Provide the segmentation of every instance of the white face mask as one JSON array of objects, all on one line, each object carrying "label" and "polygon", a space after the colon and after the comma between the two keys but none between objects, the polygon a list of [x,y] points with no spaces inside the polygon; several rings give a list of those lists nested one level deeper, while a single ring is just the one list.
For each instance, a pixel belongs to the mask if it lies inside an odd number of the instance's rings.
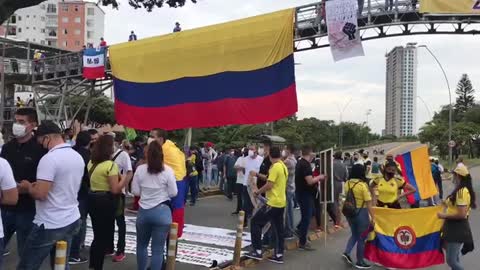
[{"label": "white face mask", "polygon": [[284,157],[287,157],[287,153],[286,150],[282,150],[281,154],[283,158]]},{"label": "white face mask", "polygon": [[248,152],[248,156],[252,158],[253,158],[255,154],[253,150],[249,150]]},{"label": "white face mask", "polygon": [[258,151],[258,154],[261,156],[263,156],[265,153],[264,149],[262,148],[261,147]]},{"label": "white face mask", "polygon": [[14,123],[12,127],[12,132],[15,137],[18,138],[24,137],[26,134],[26,126],[16,123]]},{"label": "white face mask", "polygon": [[148,138],[147,143],[148,145],[154,141],[156,139],[151,138]]}]

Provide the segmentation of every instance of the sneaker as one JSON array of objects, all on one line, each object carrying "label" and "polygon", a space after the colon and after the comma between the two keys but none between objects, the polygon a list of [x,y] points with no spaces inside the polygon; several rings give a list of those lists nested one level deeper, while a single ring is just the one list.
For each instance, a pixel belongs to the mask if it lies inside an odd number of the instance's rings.
[{"label": "sneaker", "polygon": [[70,266],[71,265],[75,265],[82,264],[88,262],[88,259],[85,258],[81,256],[77,257],[70,257],[68,262]]},{"label": "sneaker", "polygon": [[6,250],[8,249],[4,250],[3,255],[3,256],[7,256],[10,255],[11,251],[10,253],[10,250]]},{"label": "sneaker", "polygon": [[284,263],[283,256],[274,255],[269,257],[268,256],[268,260],[274,263],[281,264],[283,264]]},{"label": "sneaker", "polygon": [[353,261],[350,256],[351,255],[349,255],[345,253],[343,253],[342,256],[343,259],[349,264],[353,266]]},{"label": "sneaker", "polygon": [[125,253],[119,253],[114,256],[113,257],[112,261],[115,262],[122,262],[126,257]]},{"label": "sneaker", "polygon": [[372,266],[364,262],[358,262],[355,266],[355,268],[360,269],[370,269]]},{"label": "sneaker", "polygon": [[108,250],[105,254],[105,257],[110,257],[115,256],[115,252],[108,252]]},{"label": "sneaker", "polygon": [[306,251],[315,251],[314,247],[313,249],[310,243],[308,241],[305,245],[301,245],[300,244],[299,249]]},{"label": "sneaker", "polygon": [[239,213],[239,211],[234,211],[236,212],[232,212],[231,215],[238,215]]},{"label": "sneaker", "polygon": [[261,253],[260,255],[257,251],[253,251],[253,250],[244,255],[248,258],[256,260],[262,260],[263,258]]}]

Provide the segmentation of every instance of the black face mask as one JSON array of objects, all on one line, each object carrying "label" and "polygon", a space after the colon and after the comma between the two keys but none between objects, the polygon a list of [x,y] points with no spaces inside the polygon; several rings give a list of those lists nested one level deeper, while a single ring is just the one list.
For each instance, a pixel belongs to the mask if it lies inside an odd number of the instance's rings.
[{"label": "black face mask", "polygon": [[395,173],[391,173],[387,172],[386,175],[389,179],[393,178],[395,175]]}]

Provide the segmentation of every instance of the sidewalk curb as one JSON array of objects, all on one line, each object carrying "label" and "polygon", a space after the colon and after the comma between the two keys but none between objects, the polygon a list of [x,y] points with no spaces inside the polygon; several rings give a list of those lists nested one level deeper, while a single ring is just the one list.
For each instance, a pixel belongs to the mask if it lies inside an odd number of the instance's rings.
[{"label": "sidewalk curb", "polygon": [[[261,261],[253,260],[255,259],[242,258],[241,262],[241,266],[228,265],[228,266],[221,268],[220,267],[212,268],[212,270],[240,270],[244,268],[249,268],[255,266],[259,264],[268,257],[272,255],[273,250],[270,249],[263,253],[263,260]],[[325,232],[311,232],[308,237],[309,241],[315,241],[323,239],[325,236]],[[285,241],[285,250],[293,250],[298,249],[298,240],[298,239]],[[337,233],[346,229],[346,228],[341,228],[336,230],[334,229],[328,229],[327,235],[332,235]]]}]

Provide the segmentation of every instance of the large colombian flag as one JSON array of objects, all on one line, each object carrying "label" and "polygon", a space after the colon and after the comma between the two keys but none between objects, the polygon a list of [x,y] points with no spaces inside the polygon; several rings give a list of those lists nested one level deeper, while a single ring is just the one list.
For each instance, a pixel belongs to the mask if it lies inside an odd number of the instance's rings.
[{"label": "large colombian flag", "polygon": [[110,56],[112,71],[114,78],[115,102],[115,111],[117,122],[126,126],[142,130],[161,128],[168,130],[220,126],[232,124],[254,124],[274,121],[294,114],[298,108],[297,103],[293,56],[294,10],[290,9],[273,13],[221,24],[115,45],[110,47]]},{"label": "large colombian flag", "polygon": [[366,242],[365,256],[368,260],[378,263],[389,268],[412,269],[422,268],[444,263],[444,258],[441,248],[441,243],[440,232],[444,221],[437,217],[437,213],[442,211],[442,207],[425,207],[427,208],[409,209],[400,209],[374,208],[375,234],[375,239]]},{"label": "large colombian flag", "polygon": [[438,193],[434,180],[432,175],[427,146],[423,146],[410,152],[405,153],[396,157],[395,160],[401,165],[403,177],[406,181],[416,188],[417,192],[407,197],[409,203],[412,204],[422,199],[427,199],[432,197]]}]

